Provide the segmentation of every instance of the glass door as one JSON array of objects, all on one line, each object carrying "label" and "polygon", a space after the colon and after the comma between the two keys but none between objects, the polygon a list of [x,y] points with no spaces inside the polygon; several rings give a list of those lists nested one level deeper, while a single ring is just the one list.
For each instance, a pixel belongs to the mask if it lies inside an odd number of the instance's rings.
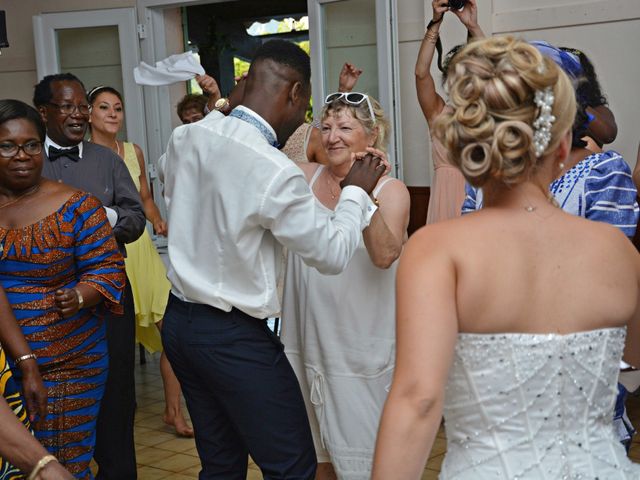
[{"label": "glass door", "polygon": [[99,10],[43,14],[33,17],[36,56],[38,79],[53,73],[70,72],[80,78],[88,89],[100,85],[113,86],[123,94],[125,105],[125,127],[121,133],[121,137],[138,144],[146,152],[146,140],[142,91],[133,81],[133,69],[139,62],[135,13],[133,8]]}]

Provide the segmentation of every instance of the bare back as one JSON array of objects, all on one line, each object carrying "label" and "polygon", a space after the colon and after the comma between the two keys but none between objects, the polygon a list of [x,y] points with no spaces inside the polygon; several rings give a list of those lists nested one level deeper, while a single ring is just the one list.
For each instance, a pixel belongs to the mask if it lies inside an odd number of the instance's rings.
[{"label": "bare back", "polygon": [[488,209],[442,225],[448,231],[446,237],[454,240],[443,246],[452,257],[456,272],[456,301],[460,332],[488,333],[493,332],[564,333],[625,325],[633,318],[638,306],[639,297],[640,257],[626,237],[616,228],[569,215],[559,210],[545,211],[551,214],[547,219],[537,212],[516,211],[499,211]]}]

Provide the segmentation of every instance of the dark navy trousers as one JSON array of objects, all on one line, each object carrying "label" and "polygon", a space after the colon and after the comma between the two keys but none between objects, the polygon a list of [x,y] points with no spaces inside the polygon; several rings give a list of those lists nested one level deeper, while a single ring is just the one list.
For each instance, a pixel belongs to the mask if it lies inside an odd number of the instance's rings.
[{"label": "dark navy trousers", "polygon": [[265,480],[314,480],[317,461],[309,424],[299,385],[279,339],[267,326],[266,321],[253,318],[234,308],[230,313],[207,305],[184,302],[171,294],[163,322],[162,335],[164,349],[181,385],[194,428],[196,445],[202,464],[199,480],[246,480],[248,453],[261,469]]}]

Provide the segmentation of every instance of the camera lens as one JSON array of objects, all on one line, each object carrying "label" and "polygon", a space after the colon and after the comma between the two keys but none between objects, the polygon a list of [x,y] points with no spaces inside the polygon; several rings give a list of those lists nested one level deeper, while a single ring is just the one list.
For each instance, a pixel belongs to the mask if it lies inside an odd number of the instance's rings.
[{"label": "camera lens", "polygon": [[463,8],[466,4],[468,0],[449,0],[449,2],[448,7],[455,10],[459,10]]}]

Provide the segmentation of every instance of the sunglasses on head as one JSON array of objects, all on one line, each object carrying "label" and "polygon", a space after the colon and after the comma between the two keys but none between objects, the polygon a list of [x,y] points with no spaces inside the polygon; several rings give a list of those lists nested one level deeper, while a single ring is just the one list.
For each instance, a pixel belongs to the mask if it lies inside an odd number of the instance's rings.
[{"label": "sunglasses on head", "polygon": [[337,101],[341,101],[347,104],[355,106],[360,106],[365,100],[367,103],[371,119],[375,124],[376,119],[371,102],[368,95],[363,93],[355,92],[336,92],[328,95],[325,99],[325,104],[329,104]]}]

